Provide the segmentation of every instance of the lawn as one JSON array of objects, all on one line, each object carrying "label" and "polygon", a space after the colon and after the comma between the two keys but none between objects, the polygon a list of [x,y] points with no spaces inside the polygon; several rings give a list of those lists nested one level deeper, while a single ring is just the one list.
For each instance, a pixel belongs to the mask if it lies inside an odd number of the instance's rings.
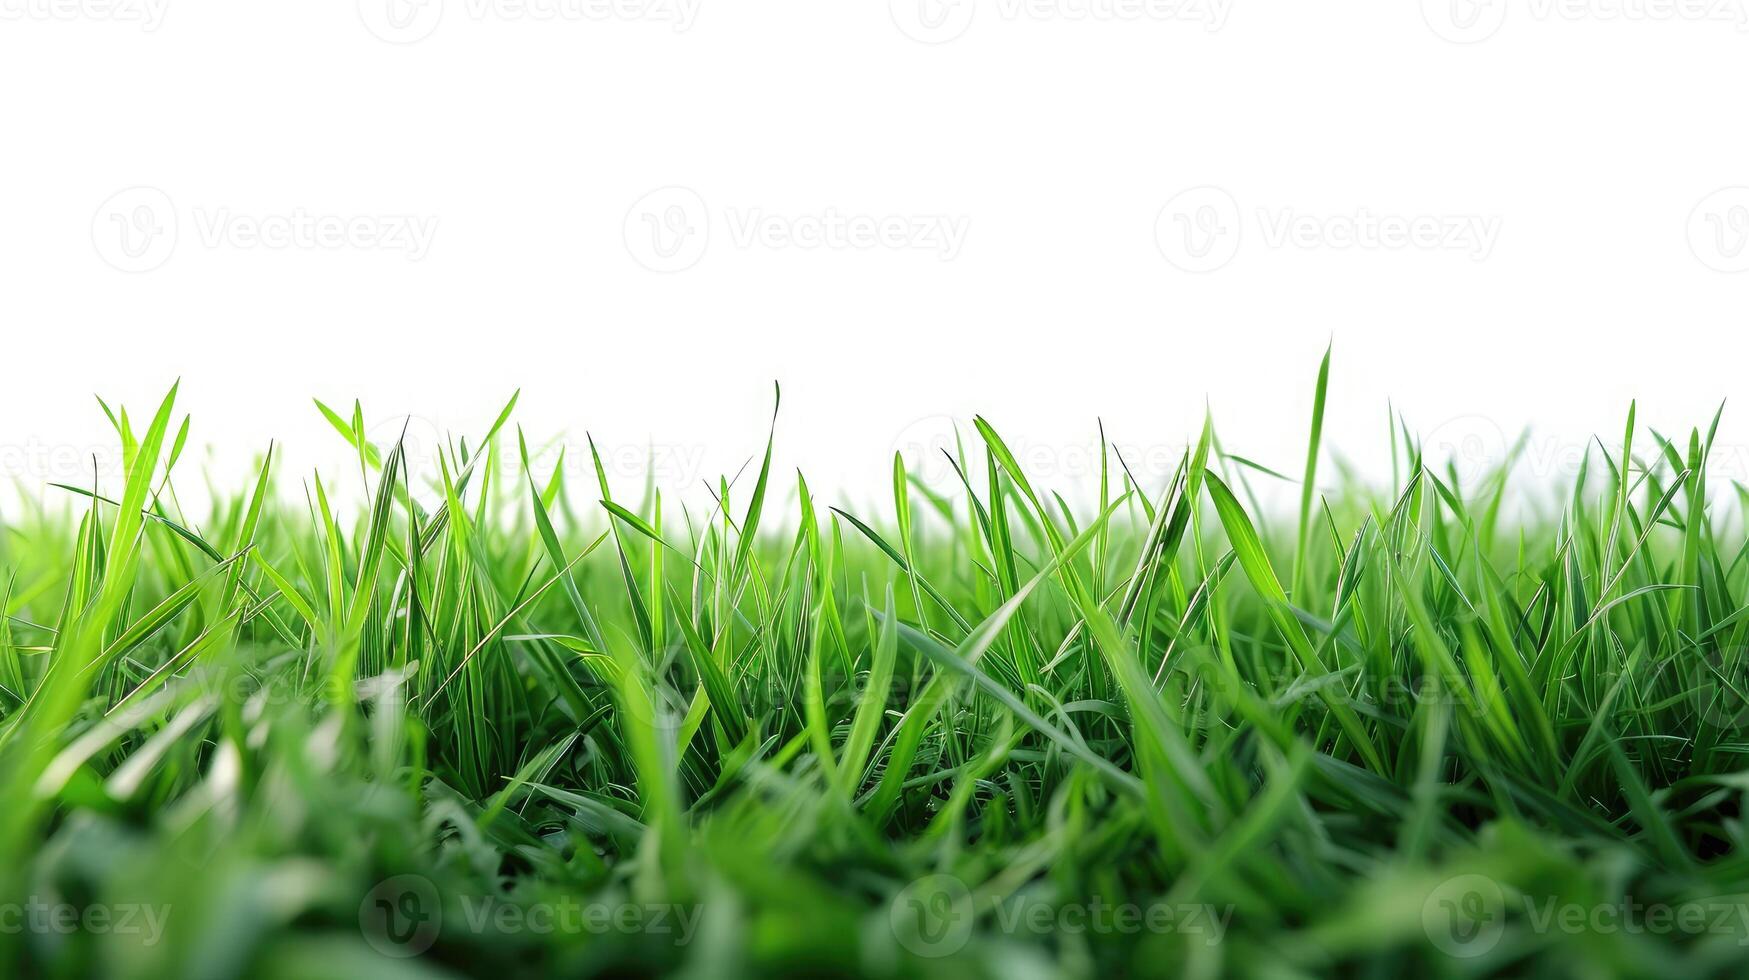
[{"label": "lawn", "polygon": [[[1375,460],[1392,460],[1392,483],[1370,487],[1319,464],[1329,360],[1308,384],[1307,455],[1282,474],[1226,452],[1209,420],[1181,420],[1190,443],[1170,480],[1139,486],[1116,451],[1081,494],[1031,481],[990,421],[966,421],[948,493],[910,476],[930,460],[896,458],[880,508],[833,507],[756,445],[746,470],[675,499],[531,452],[510,402],[495,424],[417,460],[367,438],[361,410],[320,409],[357,456],[346,472],[282,473],[268,445],[217,448],[258,462],[259,476],[187,514],[176,488],[200,486],[173,390],[150,416],[111,412],[126,471],[110,485],[31,487],[0,519],[0,975],[57,977],[824,976],[1742,976],[1749,967],[1749,869],[1743,844],[1749,569],[1743,490],[1706,472],[1718,420],[1672,435],[1616,419],[1561,487],[1503,464],[1468,473],[1423,457],[1416,432],[1394,423]],[[1288,507],[1260,505],[1262,485],[1287,488]]]}]

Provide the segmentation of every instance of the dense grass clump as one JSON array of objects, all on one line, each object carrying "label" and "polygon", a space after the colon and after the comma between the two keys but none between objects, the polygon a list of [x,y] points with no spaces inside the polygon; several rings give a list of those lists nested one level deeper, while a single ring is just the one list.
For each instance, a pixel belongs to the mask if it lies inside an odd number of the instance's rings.
[{"label": "dense grass clump", "polygon": [[[1090,506],[1078,510],[1024,473],[994,428],[979,418],[951,457],[960,492],[945,496],[907,476],[922,460],[895,459],[891,504],[873,512],[834,508],[772,471],[770,449],[691,511],[648,489],[576,484],[534,465],[508,406],[491,431],[413,464],[398,445],[371,445],[361,418],[322,410],[358,452],[355,472],[285,479],[266,452],[256,481],[196,516],[177,503],[175,467],[188,435],[168,396],[143,430],[115,414],[127,472],[119,486],[53,488],[49,506],[12,509],[0,541],[0,973],[17,976],[230,977],[627,975],[1207,976],[1742,975],[1749,962],[1749,875],[1744,836],[1749,549],[1734,500],[1708,498],[1709,430],[1672,441],[1629,420],[1618,442],[1597,442],[1550,517],[1501,465],[1469,483],[1426,466],[1414,435],[1393,425],[1394,487],[1319,483],[1320,372],[1296,521],[1247,504],[1251,481],[1282,479],[1224,451],[1206,422],[1166,486],[1137,486],[1113,451]],[[364,485],[370,506],[341,513],[335,480]]]}]

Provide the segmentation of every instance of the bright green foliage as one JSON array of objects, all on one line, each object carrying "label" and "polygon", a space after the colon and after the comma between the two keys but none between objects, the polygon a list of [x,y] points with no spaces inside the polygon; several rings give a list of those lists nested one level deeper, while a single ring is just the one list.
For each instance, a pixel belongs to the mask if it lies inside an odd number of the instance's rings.
[{"label": "bright green foliage", "polygon": [[[684,972],[692,976],[1480,975],[1485,974],[1742,976],[1749,961],[1749,868],[1742,815],[1749,786],[1749,547],[1736,500],[1706,493],[1713,428],[1674,441],[1628,422],[1620,444],[1594,443],[1556,514],[1538,515],[1542,490],[1508,479],[1509,458],[1471,486],[1423,464],[1417,440],[1393,425],[1396,487],[1317,484],[1329,358],[1319,371],[1296,521],[1245,503],[1260,465],[1225,453],[1208,422],[1165,486],[1136,486],[1116,451],[1107,452],[1095,506],[1081,511],[1028,477],[989,420],[975,419],[951,460],[960,490],[947,496],[913,478],[922,460],[895,458],[891,509],[851,514],[773,472],[770,440],[741,479],[712,484],[705,512],[612,484],[591,444],[593,482],[533,463],[509,405],[479,441],[457,439],[430,460],[367,441],[362,412],[318,408],[358,455],[354,473],[282,474],[264,445],[258,477],[196,518],[174,493],[188,422],[173,430],[174,390],[141,433],[112,413],[128,466],[117,497],[70,485],[49,492],[71,505],[6,513],[0,532],[0,975],[165,977],[530,976]],[[34,905],[135,916],[134,926],[15,927]],[[360,482],[366,507],[336,508],[335,488]]]}]

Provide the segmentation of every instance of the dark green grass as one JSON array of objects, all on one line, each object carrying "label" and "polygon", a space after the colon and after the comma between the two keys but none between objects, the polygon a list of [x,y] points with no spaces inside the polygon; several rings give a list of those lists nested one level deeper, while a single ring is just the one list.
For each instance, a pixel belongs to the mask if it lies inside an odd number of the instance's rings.
[{"label": "dark green grass", "polygon": [[[258,479],[195,516],[176,503],[185,433],[168,397],[144,429],[114,415],[127,460],[125,485],[51,490],[71,507],[11,509],[0,535],[0,973],[53,976],[533,976],[598,974],[1052,976],[1742,975],[1749,962],[1749,865],[1744,861],[1746,552],[1737,498],[1706,494],[1710,428],[1671,441],[1634,423],[1595,445],[1553,516],[1526,517],[1541,494],[1495,470],[1472,485],[1423,466],[1415,436],[1393,425],[1394,487],[1322,483],[1317,462],[1327,367],[1319,372],[1298,511],[1284,519],[1245,504],[1260,470],[1225,454],[1206,423],[1167,486],[1136,486],[1111,452],[1091,505],[1079,510],[1026,476],[986,420],[968,424],[951,497],[918,484],[896,458],[890,505],[852,514],[771,469],[771,448],[689,510],[652,492],[532,469],[509,405],[493,429],[410,468],[397,447],[367,444],[360,413],[326,415],[359,453],[352,473],[280,475],[265,454]],[[370,506],[337,513],[334,488],[363,484]]]}]

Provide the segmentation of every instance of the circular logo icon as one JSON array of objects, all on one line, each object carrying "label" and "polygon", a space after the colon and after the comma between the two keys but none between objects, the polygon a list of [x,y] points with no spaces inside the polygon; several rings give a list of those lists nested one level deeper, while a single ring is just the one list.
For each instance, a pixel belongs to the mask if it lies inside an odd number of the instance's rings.
[{"label": "circular logo icon", "polygon": [[974,0],[889,0],[890,14],[898,29],[913,40],[928,44],[941,44],[958,38],[970,27],[975,11]]},{"label": "circular logo icon", "polygon": [[953,875],[934,874],[917,879],[896,894],[889,907],[889,921],[895,937],[906,950],[921,957],[934,958],[952,955],[964,947],[971,937],[975,915],[971,893],[963,881]]},{"label": "circular logo icon", "polygon": [[641,198],[628,210],[624,220],[624,240],[627,250],[638,263],[655,272],[678,272],[691,268],[704,256],[709,238],[710,217],[706,203],[697,192],[685,187],[673,186],[652,191]]},{"label": "circular logo icon", "polygon": [[410,958],[425,952],[435,943],[441,931],[442,921],[441,903],[435,885],[424,876],[408,874],[395,876],[381,881],[368,892],[359,906],[359,921],[362,934],[368,944],[379,953],[392,958]]},{"label": "circular logo icon", "polygon": [[1445,479],[1455,472],[1458,491],[1473,489],[1488,475],[1506,463],[1509,447],[1504,433],[1492,419],[1477,415],[1465,415],[1448,420],[1429,433],[1422,441],[1423,463],[1436,475]]},{"label": "circular logo icon", "polygon": [[119,191],[101,204],[93,216],[91,230],[93,244],[104,261],[116,269],[126,272],[147,272],[158,268],[168,261],[176,248],[178,233],[177,215],[174,204],[166,192],[154,187],[138,186]]},{"label": "circular logo icon", "polygon": [[1421,0],[1423,18],[1433,32],[1446,41],[1463,44],[1476,43],[1492,37],[1504,24],[1507,11],[1507,0]]},{"label": "circular logo icon", "polygon": [[432,476],[438,469],[439,456],[445,443],[440,430],[431,419],[415,415],[405,415],[387,418],[367,427],[365,433],[366,441],[375,448],[381,461],[385,461],[398,445],[402,451],[402,464],[416,485],[419,478]]},{"label": "circular logo icon", "polygon": [[1749,270],[1749,187],[1725,187],[1707,196],[1690,213],[1687,224],[1687,237],[1691,251],[1706,266],[1720,272],[1737,273]]},{"label": "circular logo icon", "polygon": [[[1704,723],[1727,732],[1739,732],[1749,727],[1749,700],[1744,696],[1745,683],[1740,677],[1728,684],[1721,682],[1710,684],[1702,683],[1694,686],[1691,696],[1699,718]],[[1744,650],[1728,648],[1716,654],[1710,651],[1698,653],[1711,663],[1716,681],[1718,676],[1730,676],[1726,664],[1743,664]]]},{"label": "circular logo icon", "polygon": [[[627,698],[616,692],[615,702],[620,718],[620,726],[635,724],[655,729],[662,737],[672,737],[681,730],[691,706],[690,698],[663,677],[664,670],[641,665],[637,668],[641,675],[644,698]],[[677,659],[691,656],[683,647],[676,645],[665,649],[656,663],[665,665]]]},{"label": "circular logo icon", "polygon": [[962,441],[956,421],[948,415],[932,415],[920,418],[907,425],[893,440],[890,449],[902,456],[908,477],[949,498],[964,489],[954,467],[954,461],[959,458]]},{"label": "circular logo icon", "polygon": [[1182,191],[1167,202],[1156,217],[1155,240],[1160,252],[1172,265],[1186,272],[1199,273],[1211,272],[1228,264],[1237,253],[1242,237],[1241,217],[1238,204],[1228,191],[1212,186],[1203,186]]},{"label": "circular logo icon", "polygon": [[358,12],[366,28],[379,39],[396,44],[410,44],[423,40],[437,30],[443,15],[443,0],[358,0]]},{"label": "circular logo icon", "polygon": [[1505,897],[1498,883],[1483,874],[1465,874],[1448,879],[1432,890],[1423,905],[1422,917],[1425,933],[1432,944],[1446,954],[1458,958],[1472,958],[1486,954],[1498,944],[1504,932]]}]

